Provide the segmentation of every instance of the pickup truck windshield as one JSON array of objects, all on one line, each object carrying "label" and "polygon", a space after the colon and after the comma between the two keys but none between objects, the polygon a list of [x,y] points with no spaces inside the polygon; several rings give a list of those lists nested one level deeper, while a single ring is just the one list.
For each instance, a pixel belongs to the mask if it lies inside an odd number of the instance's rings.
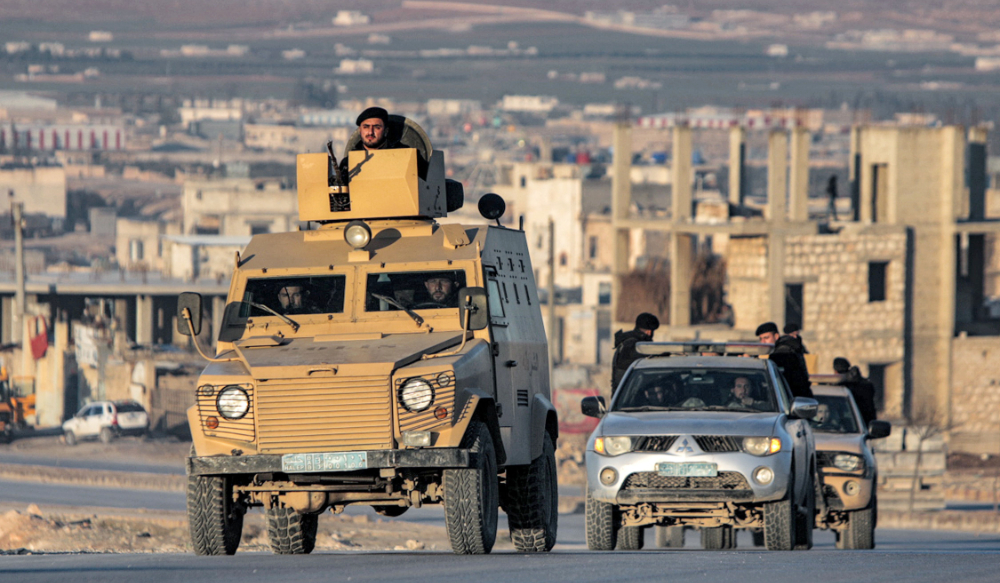
[{"label": "pickup truck windshield", "polygon": [[815,398],[819,403],[815,417],[809,420],[814,430],[826,433],[860,433],[859,424],[850,403],[846,397],[816,395]]},{"label": "pickup truck windshield", "polygon": [[466,279],[464,270],[433,270],[435,271],[372,273],[367,275],[365,308],[366,312],[385,311],[396,311],[402,309],[416,310],[458,308],[458,290],[465,287]]},{"label": "pickup truck windshield", "polygon": [[344,312],[346,275],[325,275],[317,276],[249,279],[244,292],[240,317],[256,317],[273,315],[261,306],[265,306],[282,315],[307,314],[338,314]]},{"label": "pickup truck windshield", "polygon": [[613,405],[615,411],[682,410],[707,410],[757,412],[778,412],[773,390],[763,370],[715,369],[700,369],[634,369]]}]

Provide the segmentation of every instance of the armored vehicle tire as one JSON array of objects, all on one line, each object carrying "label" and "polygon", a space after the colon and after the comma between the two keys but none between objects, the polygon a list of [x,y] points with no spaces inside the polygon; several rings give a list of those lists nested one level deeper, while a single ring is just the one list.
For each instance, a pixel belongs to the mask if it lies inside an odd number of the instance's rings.
[{"label": "armored vehicle tire", "polygon": [[105,427],[100,430],[99,434],[99,438],[102,443],[108,444],[112,441],[114,437],[114,433],[110,427]]},{"label": "armored vehicle tire", "polygon": [[838,542],[838,548],[858,550],[867,550],[875,548],[874,534],[875,524],[873,507],[849,512],[846,526],[840,534]]},{"label": "armored vehicle tire", "polygon": [[266,512],[268,538],[273,554],[292,555],[308,554],[312,552],[315,546],[318,524],[318,514],[300,514],[290,508],[273,507]]},{"label": "armored vehicle tire", "polygon": [[244,509],[233,502],[231,494],[232,488],[231,484],[225,477],[189,476],[187,490],[187,505],[190,533],[194,552],[198,555],[231,555],[235,553],[240,543],[243,525]]},{"label": "armored vehicle tire", "polygon": [[67,430],[64,434],[65,444],[68,446],[73,446],[77,445],[78,441],[73,431]]},{"label": "armored vehicle tire", "polygon": [[585,511],[586,517],[585,528],[587,545],[590,550],[601,551],[611,551],[616,547],[618,531],[617,514],[614,505],[593,499],[588,489],[585,500]]},{"label": "armored vehicle tire", "polygon": [[669,526],[655,525],[656,542],[657,546],[663,548],[684,548],[684,526]]},{"label": "armored vehicle tire", "polygon": [[806,490],[808,500],[806,506],[797,508],[795,534],[795,541],[794,550],[810,550],[813,545],[813,532],[815,521],[815,499],[813,495],[814,488],[811,482]]},{"label": "armored vehicle tire", "polygon": [[728,525],[718,527],[706,528],[701,528],[701,543],[703,549],[710,550],[722,550],[736,548],[736,531]]},{"label": "armored vehicle tire", "polygon": [[619,530],[616,550],[633,551],[641,550],[644,546],[644,527],[623,527]]},{"label": "armored vehicle tire", "polygon": [[766,549],[774,551],[783,550],[792,550],[796,540],[796,509],[791,499],[787,499],[776,502],[764,504],[764,525],[763,530]]},{"label": "armored vehicle tire", "polygon": [[527,466],[511,467],[507,471],[505,510],[507,514],[511,539],[517,552],[547,552],[552,549],[556,541],[558,518],[558,494],[557,471],[554,443],[550,435],[545,433],[542,454]]},{"label": "armored vehicle tire", "polygon": [[443,471],[445,515],[446,527],[453,551],[457,554],[485,554],[491,551],[496,539],[499,499],[499,490],[495,452],[489,431],[483,423],[473,420],[470,425],[460,447],[476,452],[477,468],[447,470]]}]

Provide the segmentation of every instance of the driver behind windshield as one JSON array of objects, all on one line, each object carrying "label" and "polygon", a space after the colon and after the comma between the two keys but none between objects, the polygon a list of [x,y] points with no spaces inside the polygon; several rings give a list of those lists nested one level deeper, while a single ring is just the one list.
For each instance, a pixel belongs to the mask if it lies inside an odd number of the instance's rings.
[{"label": "driver behind windshield", "polygon": [[752,381],[748,378],[744,376],[735,377],[728,399],[726,406],[730,408],[759,408],[762,403],[754,399],[753,395],[755,393]]},{"label": "driver behind windshield", "polygon": [[457,301],[455,281],[443,275],[433,275],[424,281],[424,285],[429,298],[428,304],[437,304],[443,307],[457,307]]}]

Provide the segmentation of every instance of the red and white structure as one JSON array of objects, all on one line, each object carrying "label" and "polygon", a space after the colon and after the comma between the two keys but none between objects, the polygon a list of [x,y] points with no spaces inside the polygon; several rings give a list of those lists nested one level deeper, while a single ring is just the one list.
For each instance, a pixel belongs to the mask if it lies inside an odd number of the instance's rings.
[{"label": "red and white structure", "polygon": [[124,126],[116,124],[21,124],[7,122],[0,125],[0,151],[10,152],[16,150],[51,151],[61,150],[80,151],[120,151],[126,149],[126,134]]}]

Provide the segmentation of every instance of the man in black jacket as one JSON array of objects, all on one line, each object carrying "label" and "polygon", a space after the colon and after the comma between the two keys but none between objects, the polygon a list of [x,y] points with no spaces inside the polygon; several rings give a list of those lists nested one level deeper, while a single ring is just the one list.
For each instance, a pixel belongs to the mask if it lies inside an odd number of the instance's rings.
[{"label": "man in black jacket", "polygon": [[615,392],[625,372],[632,363],[642,357],[635,349],[636,342],[652,341],[654,332],[659,326],[659,321],[657,317],[648,313],[642,313],[637,316],[635,328],[631,331],[627,332],[620,330],[615,334],[615,351],[612,361],[612,395]]},{"label": "man in black jacket", "polygon": [[875,403],[875,388],[873,383],[868,379],[862,376],[857,366],[853,366],[846,358],[836,357],[833,363],[834,370],[845,378],[841,384],[850,390],[861,414],[864,423],[867,427],[869,422],[877,418],[877,411]]},{"label": "man in black jacket", "polygon": [[776,323],[766,322],[758,327],[755,333],[761,342],[775,344],[769,357],[781,369],[784,376],[794,397],[813,397],[808,369],[803,356],[803,347],[799,340],[787,335],[780,337]]}]

